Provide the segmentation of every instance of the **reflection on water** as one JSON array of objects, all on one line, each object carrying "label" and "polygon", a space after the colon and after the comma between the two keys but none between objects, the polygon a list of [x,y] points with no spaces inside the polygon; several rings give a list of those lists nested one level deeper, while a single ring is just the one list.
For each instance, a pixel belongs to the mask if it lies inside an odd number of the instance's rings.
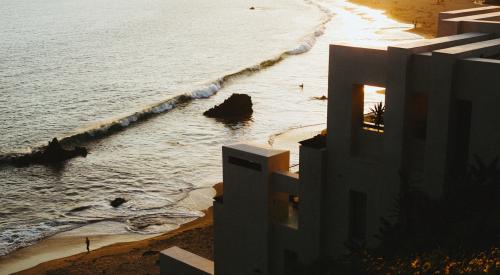
[{"label": "reflection on water", "polygon": [[[64,8],[71,11],[60,14],[74,26],[73,20],[83,20],[77,35],[58,25],[53,27],[29,21],[23,26],[10,22],[0,32],[14,31],[24,50],[16,52],[9,48],[8,57],[0,53],[1,60],[11,60],[8,70],[0,70],[0,104],[11,106],[2,115],[9,122],[0,146],[23,146],[37,140],[45,141],[60,133],[125,113],[147,103],[166,98],[174,90],[191,91],[192,84],[211,80],[294,47],[329,14],[333,15],[313,48],[307,53],[290,57],[258,73],[231,80],[213,97],[195,101],[145,121],[109,137],[88,143],[90,154],[85,158],[73,159],[58,167],[34,166],[23,168],[0,168],[0,217],[0,255],[48,235],[91,222],[106,220],[122,222],[127,229],[134,232],[149,233],[161,232],[201,215],[199,211],[178,203],[187,198],[191,190],[210,186],[221,180],[221,145],[251,140],[266,144],[270,135],[301,126],[326,123],[326,102],[310,98],[327,94],[328,48],[329,43],[344,43],[379,47],[420,38],[404,31],[410,26],[395,22],[377,11],[336,0],[320,0],[322,13],[316,7],[297,1],[257,1],[254,6],[263,8],[248,13],[247,1],[211,1],[206,3],[187,1],[153,1],[146,8],[143,1],[122,2],[94,1],[66,1]],[[251,120],[235,123],[225,123],[202,116],[203,112],[236,92],[249,94],[252,98],[254,112]],[[94,11],[94,4],[102,8],[103,3],[116,7],[111,18],[94,22],[79,13],[91,11],[102,17],[103,10]],[[11,1],[8,5],[32,5],[33,15],[23,20],[34,20],[43,15],[41,2]],[[384,95],[367,89],[365,97],[369,105],[382,100]],[[75,39],[64,39],[59,52],[52,52],[61,33]],[[109,202],[118,197],[124,197],[128,202],[114,209]],[[34,36],[29,28],[45,28],[54,32],[44,38],[42,29]],[[21,74],[17,81],[5,82],[5,71],[10,75]],[[297,162],[295,142],[288,142],[292,150],[292,163]],[[58,0],[51,0],[49,11],[56,13]],[[0,41],[1,48],[12,47],[9,39]],[[32,72],[27,72],[27,63],[32,63]],[[40,45],[37,51],[26,47]],[[128,43],[123,49],[118,43]],[[50,58],[41,61],[43,54]],[[2,8],[1,13],[13,8]]]}]

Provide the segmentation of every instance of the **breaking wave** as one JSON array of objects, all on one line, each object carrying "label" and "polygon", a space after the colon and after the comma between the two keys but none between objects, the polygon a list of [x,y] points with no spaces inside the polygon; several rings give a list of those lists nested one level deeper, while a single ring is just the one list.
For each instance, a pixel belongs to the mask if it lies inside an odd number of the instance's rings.
[{"label": "breaking wave", "polygon": [[[205,87],[158,102],[148,106],[138,111],[128,115],[108,121],[102,122],[71,135],[60,138],[61,144],[66,145],[82,144],[89,141],[103,138],[123,130],[128,127],[139,122],[144,121],[159,114],[167,112],[177,107],[197,99],[203,99],[208,98],[214,95],[228,82],[236,78],[253,74],[278,63],[290,56],[303,54],[307,52],[313,47],[316,42],[317,38],[323,35],[327,24],[333,16],[333,13],[327,8],[311,0],[305,0],[304,3],[314,6],[320,10],[324,15],[322,19],[313,32],[303,37],[302,42],[296,47],[286,51],[272,58],[263,61],[257,64],[226,75],[220,78],[208,83]],[[0,165],[11,163],[11,159],[21,156],[43,149],[45,146],[30,148],[26,152],[6,153],[0,153]]]}]

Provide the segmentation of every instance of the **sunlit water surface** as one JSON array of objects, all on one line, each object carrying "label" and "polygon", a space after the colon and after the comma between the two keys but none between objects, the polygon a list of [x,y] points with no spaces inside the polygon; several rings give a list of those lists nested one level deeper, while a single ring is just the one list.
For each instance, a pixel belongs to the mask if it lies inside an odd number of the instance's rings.
[{"label": "sunlit water surface", "polygon": [[[183,202],[190,191],[208,187],[221,180],[221,145],[250,140],[266,144],[272,135],[302,126],[326,124],[326,101],[312,100],[327,93],[328,44],[337,43],[382,47],[391,44],[418,39],[416,35],[405,32],[410,26],[390,20],[379,12],[340,0],[300,1],[253,1],[256,10],[249,10],[248,1],[237,0],[233,1],[95,0],[48,0],[44,1],[0,0],[0,152],[6,153],[27,151],[46,142],[53,137],[66,137],[125,117],[129,119],[121,124],[126,126],[131,115],[153,105],[155,113],[164,111],[150,119],[134,124],[115,134],[86,143],[91,153],[85,158],[75,158],[57,167],[35,166],[20,168],[0,167],[0,255],[55,233],[93,222],[108,220],[120,221],[131,232],[154,233],[167,231],[202,214]],[[226,124],[202,116],[204,111],[236,92],[250,94],[254,104],[254,114],[249,122]],[[281,55],[285,59],[274,65],[251,74],[243,74],[226,80],[219,91],[219,78]],[[157,103],[184,93],[199,98],[185,104],[164,106]],[[383,95],[372,90],[366,94],[366,109],[374,102],[383,101]],[[117,208],[110,207],[109,201],[117,197],[124,197],[129,201]],[[297,163],[297,146],[292,147],[292,163]],[[199,200],[211,200],[202,196]]]}]

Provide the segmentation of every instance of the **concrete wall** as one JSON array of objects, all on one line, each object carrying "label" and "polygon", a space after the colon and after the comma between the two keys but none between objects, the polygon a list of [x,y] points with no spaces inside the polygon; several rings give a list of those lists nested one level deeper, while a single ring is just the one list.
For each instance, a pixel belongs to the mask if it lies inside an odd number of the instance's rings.
[{"label": "concrete wall", "polygon": [[[399,187],[402,182],[401,173],[407,179],[418,184],[422,189],[435,197],[440,197],[452,161],[457,153],[455,147],[459,139],[454,136],[460,128],[456,125],[458,120],[456,98],[456,70],[457,60],[474,56],[484,55],[489,56],[499,52],[500,40],[491,39],[492,35],[477,33],[468,33],[390,47],[386,51],[373,49],[349,48],[342,46],[330,46],[330,61],[328,121],[328,170],[325,192],[328,198],[325,202],[324,217],[326,226],[327,254],[334,257],[344,250],[343,245],[349,235],[349,192],[354,191],[366,194],[368,212],[366,228],[368,245],[375,245],[376,241],[371,237],[380,229],[379,217],[387,215],[393,206],[392,202],[399,192]],[[384,117],[384,133],[369,132],[361,128],[363,96],[362,83],[386,87],[386,111]],[[414,124],[419,118],[421,123],[420,136],[416,136]],[[471,145],[474,150],[483,152],[492,146],[481,145],[485,148],[480,150],[478,145]],[[474,116],[472,120],[472,127],[477,130],[479,120]],[[492,126],[481,131],[492,131]],[[486,113],[489,107],[480,111]],[[493,77],[493,70],[488,76]]]},{"label": "concrete wall", "polygon": [[310,265],[319,259],[323,249],[322,242],[324,237],[323,226],[323,201],[327,199],[324,192],[324,186],[326,182],[326,177],[327,155],[326,148],[314,148],[303,144],[300,148],[300,183],[299,226],[298,231],[300,236],[299,243],[299,260],[304,265]]},{"label": "concrete wall", "polygon": [[215,257],[216,261],[215,270],[219,275],[243,274],[270,274],[272,259],[270,254],[271,232],[271,180],[273,172],[280,171],[288,171],[289,165],[289,152],[245,144],[237,144],[223,147],[223,169],[224,193],[223,202],[215,204],[216,208]]},{"label": "concrete wall", "polygon": [[446,12],[441,12],[439,15],[437,36],[440,37],[453,35],[470,32],[496,33],[500,33],[498,18],[500,14],[500,7],[496,6],[484,6],[484,7],[462,10]]},{"label": "concrete wall", "polygon": [[324,249],[325,255],[332,257],[337,256],[345,251],[344,244],[348,238],[349,232],[349,191],[364,192],[367,196],[367,218],[366,238],[371,244],[376,240],[371,236],[378,231],[378,219],[381,209],[384,205],[385,198],[382,190],[387,183],[382,163],[377,156],[363,153],[384,149],[382,146],[385,133],[369,133],[377,136],[372,137],[373,144],[364,142],[362,123],[363,116],[363,97],[362,84],[385,87],[389,68],[387,51],[378,49],[366,49],[332,45],[330,49],[329,82],[328,125],[327,156],[327,174],[324,192],[326,197],[323,208],[324,217],[323,228],[325,232]]},{"label": "concrete wall", "polygon": [[[366,227],[356,233],[357,241],[364,242],[370,247],[378,244],[374,236],[380,230],[380,217],[388,217],[404,178],[436,198],[442,194],[444,186],[460,155],[470,162],[472,156],[477,154],[487,162],[500,155],[500,125],[497,121],[498,104],[500,100],[500,60],[491,59],[500,56],[500,39],[495,39],[495,35],[480,33],[465,33],[380,49],[355,48],[341,45],[330,45],[328,104],[327,143],[326,149],[302,146],[300,150],[300,176],[288,172],[289,152],[242,144],[223,147],[224,200],[214,202],[215,224],[215,269],[218,274],[292,274],[304,266],[310,266],[323,256],[335,257],[345,252],[345,243],[353,234],[353,224],[358,224],[357,215],[365,220],[359,223]],[[364,96],[363,85],[385,87],[386,106],[383,131],[377,132],[363,128],[363,112]],[[472,17],[482,13],[496,11],[500,8],[485,8],[442,14],[442,33],[459,33],[465,29],[484,30],[500,33],[498,22],[481,23]],[[299,196],[298,225],[291,226],[283,221],[290,214],[288,195]],[[455,16],[469,16],[469,21],[458,20]]]},{"label": "concrete wall", "polygon": [[459,88],[457,92],[457,97],[461,99],[471,101],[472,105],[472,110],[471,133],[470,146],[469,148],[470,156],[477,155],[487,162],[500,155],[500,148],[497,143],[500,139],[500,125],[498,122],[498,108],[500,100],[500,78],[497,77],[500,70],[500,60],[495,60],[479,58],[467,58],[458,62],[456,72],[457,86]]}]

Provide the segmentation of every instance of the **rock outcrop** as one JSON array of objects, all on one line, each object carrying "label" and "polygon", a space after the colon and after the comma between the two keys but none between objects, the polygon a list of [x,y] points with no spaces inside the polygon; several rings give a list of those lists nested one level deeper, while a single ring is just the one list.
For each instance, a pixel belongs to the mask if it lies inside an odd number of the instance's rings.
[{"label": "rock outcrop", "polygon": [[19,166],[24,166],[32,164],[52,164],[64,161],[65,160],[80,156],[82,157],[86,157],[88,153],[87,149],[84,147],[76,147],[72,150],[68,150],[64,149],[56,138],[48,143],[48,146],[39,151],[24,155],[13,158],[11,161],[14,165]]},{"label": "rock outcrop", "polygon": [[110,202],[111,206],[115,207],[115,208],[121,205],[127,201],[123,198],[117,197],[119,198],[116,198],[112,201]]},{"label": "rock outcrop", "polygon": [[243,119],[250,118],[253,112],[252,106],[252,102],[251,97],[245,94],[237,94],[233,94],[221,104],[217,105],[210,109],[204,112],[203,115],[209,117],[230,120],[238,120]]}]

